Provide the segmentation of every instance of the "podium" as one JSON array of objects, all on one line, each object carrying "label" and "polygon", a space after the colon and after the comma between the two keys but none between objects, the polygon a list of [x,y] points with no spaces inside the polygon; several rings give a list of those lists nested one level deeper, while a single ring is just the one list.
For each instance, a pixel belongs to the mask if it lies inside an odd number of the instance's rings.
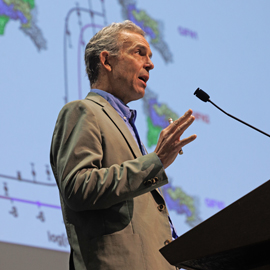
[{"label": "podium", "polygon": [[262,270],[270,269],[270,179],[268,181],[211,217],[195,227],[159,250],[169,263],[183,269],[210,270],[247,270],[251,269]]}]

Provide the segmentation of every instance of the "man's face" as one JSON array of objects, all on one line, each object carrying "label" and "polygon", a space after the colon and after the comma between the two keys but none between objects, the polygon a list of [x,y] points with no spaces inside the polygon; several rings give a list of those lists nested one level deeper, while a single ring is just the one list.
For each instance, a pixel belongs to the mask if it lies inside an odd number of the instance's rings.
[{"label": "man's face", "polygon": [[142,35],[130,32],[121,32],[120,35],[120,42],[122,43],[122,47],[120,50],[119,55],[112,60],[111,65],[112,70],[110,83],[111,83],[112,94],[113,94],[122,100],[126,104],[131,101],[139,99],[143,97],[145,93],[146,84],[149,78],[149,71],[154,68],[154,66],[151,60],[152,53],[149,45],[145,38]]}]

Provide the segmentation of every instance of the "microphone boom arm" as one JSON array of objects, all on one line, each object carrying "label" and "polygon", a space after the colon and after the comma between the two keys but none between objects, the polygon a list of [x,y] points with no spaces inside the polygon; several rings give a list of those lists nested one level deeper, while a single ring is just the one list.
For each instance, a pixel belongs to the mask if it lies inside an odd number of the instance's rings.
[{"label": "microphone boom arm", "polygon": [[270,137],[270,135],[249,124],[241,120],[230,114],[226,112],[215,104],[215,103],[210,100],[210,96],[205,92],[201,89],[199,88],[198,87],[194,93],[195,97],[196,96],[201,100],[205,102],[207,102],[208,101],[218,109],[230,117],[246,125],[263,134],[269,137]]},{"label": "microphone boom arm", "polygon": [[270,137],[270,135],[259,129],[245,122],[230,114],[226,112],[222,109],[219,107],[213,102],[209,99],[208,100],[208,101],[221,111],[232,118],[250,127],[263,134],[269,137]]}]

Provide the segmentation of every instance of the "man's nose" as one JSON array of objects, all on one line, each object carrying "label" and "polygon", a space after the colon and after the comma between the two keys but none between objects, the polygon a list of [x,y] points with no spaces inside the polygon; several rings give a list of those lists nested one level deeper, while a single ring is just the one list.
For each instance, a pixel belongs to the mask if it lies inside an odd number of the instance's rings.
[{"label": "man's nose", "polygon": [[145,69],[148,71],[152,70],[154,67],[154,65],[150,58],[148,56],[148,58],[145,64]]}]

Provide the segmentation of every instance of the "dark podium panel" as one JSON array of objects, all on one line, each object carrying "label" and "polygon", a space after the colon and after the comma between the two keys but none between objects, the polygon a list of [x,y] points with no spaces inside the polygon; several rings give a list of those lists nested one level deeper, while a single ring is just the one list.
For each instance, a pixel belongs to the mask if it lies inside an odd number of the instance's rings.
[{"label": "dark podium panel", "polygon": [[186,269],[211,270],[228,270],[241,269],[245,270],[252,269],[263,270],[270,269],[270,179],[268,181],[243,197],[181,236],[176,240],[159,250],[170,264]]}]

